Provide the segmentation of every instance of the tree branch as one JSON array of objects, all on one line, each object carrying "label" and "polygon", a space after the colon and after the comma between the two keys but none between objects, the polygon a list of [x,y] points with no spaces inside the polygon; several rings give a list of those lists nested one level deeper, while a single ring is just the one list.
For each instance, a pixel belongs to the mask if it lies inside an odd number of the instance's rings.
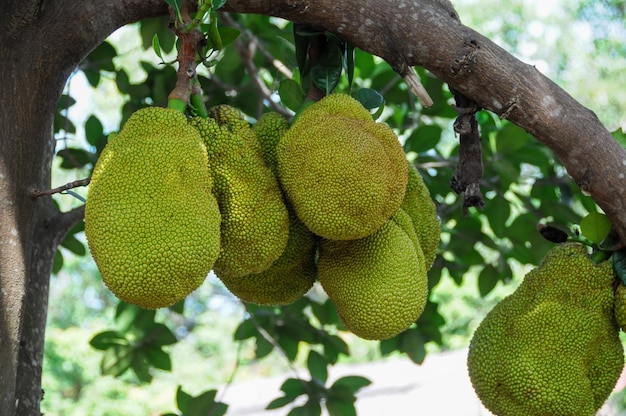
[{"label": "tree branch", "polygon": [[485,37],[463,25],[445,0],[372,0],[350,1],[318,0],[314,2],[307,0],[228,0],[223,11],[271,15],[325,29],[340,36],[366,51],[383,58],[403,77],[411,66],[422,66],[483,108],[490,110],[523,128],[551,149],[583,191],[589,194],[610,218],[622,241],[626,241],[626,153],[613,138],[594,113],[582,105],[533,67],[523,63]]}]

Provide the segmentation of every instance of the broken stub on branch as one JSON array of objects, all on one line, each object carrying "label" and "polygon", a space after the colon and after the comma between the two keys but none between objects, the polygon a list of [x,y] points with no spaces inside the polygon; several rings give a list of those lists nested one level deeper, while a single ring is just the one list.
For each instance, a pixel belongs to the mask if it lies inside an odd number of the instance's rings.
[{"label": "broken stub on branch", "polygon": [[457,166],[450,182],[451,188],[458,194],[463,194],[464,199],[463,208],[464,215],[467,215],[469,207],[476,207],[481,208],[485,205],[479,182],[482,178],[483,172],[481,137],[479,131],[475,115],[481,108],[473,101],[456,91],[452,90],[456,103],[455,109],[458,113],[458,116],[454,123],[454,131],[460,135],[459,157]]}]

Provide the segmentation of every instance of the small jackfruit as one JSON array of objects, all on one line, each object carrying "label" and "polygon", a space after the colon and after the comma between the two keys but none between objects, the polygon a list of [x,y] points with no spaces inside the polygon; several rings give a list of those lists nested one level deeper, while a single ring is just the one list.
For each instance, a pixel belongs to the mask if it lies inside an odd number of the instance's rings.
[{"label": "small jackfruit", "polygon": [[388,126],[375,122],[367,110],[356,100],[345,94],[332,94],[307,107],[298,117],[277,145],[277,155],[279,179],[298,216],[311,231],[324,238],[336,240],[346,240],[363,238],[378,230],[393,214],[403,201],[408,178],[408,170],[405,155],[396,135]]},{"label": "small jackfruit", "polygon": [[436,256],[441,234],[440,225],[435,206],[430,196],[429,191],[424,182],[422,177],[415,167],[407,161],[409,166],[408,173],[408,181],[404,199],[400,207],[408,214],[412,221],[419,240],[421,248],[423,252],[427,271],[431,267]]},{"label": "small jackfruit", "polygon": [[[297,217],[287,203],[289,215],[289,235],[286,247],[280,257],[266,270],[259,273],[236,277],[221,277],[222,281],[229,291],[242,300],[248,302],[264,305],[283,305],[291,303],[302,297],[312,286],[316,278],[316,264],[315,260],[317,243],[317,238]],[[270,169],[274,172],[276,168],[275,153],[275,146],[288,127],[286,120],[277,113],[267,113],[254,125],[253,129],[261,145],[263,157]]]},{"label": "small jackfruit", "polygon": [[221,252],[213,268],[217,276],[232,278],[265,271],[282,254],[288,239],[289,218],[277,180],[262,158],[261,149],[256,136],[239,111],[232,107],[223,105],[210,109],[210,118],[193,118],[190,123],[197,129],[204,140],[208,153],[209,165],[214,181],[213,191],[217,199],[222,217],[221,238]]},{"label": "small jackfruit", "polygon": [[116,136],[109,141],[95,166],[88,192],[85,213],[85,232],[89,247],[105,283],[118,298],[141,307],[154,309],[171,305],[184,298],[204,281],[219,254],[220,216],[217,203],[211,192],[212,180],[208,170],[206,149],[198,132],[188,124],[185,115],[175,110],[155,107],[140,110],[134,113]]},{"label": "small jackfruit", "polygon": [[473,385],[484,406],[499,416],[534,416],[555,415],[592,416],[600,408],[611,392],[623,368],[623,351],[613,313],[613,270],[610,262],[593,264],[584,245],[577,243],[565,243],[555,247],[547,253],[540,266],[529,272],[517,290],[494,307],[482,321],[471,340],[468,358],[468,370]]},{"label": "small jackfruit", "polygon": [[[335,306],[342,321],[349,330],[361,338],[378,340],[390,338],[409,328],[420,316],[425,306],[428,295],[427,278],[423,255],[413,240],[395,220],[397,214],[374,233],[367,237],[355,240],[321,240],[318,259],[318,277],[322,286]],[[410,219],[406,216],[398,222],[410,226]]]},{"label": "small jackfruit", "polygon": [[615,290],[614,311],[614,316],[618,325],[621,329],[621,330],[626,332],[626,285],[620,282]]}]

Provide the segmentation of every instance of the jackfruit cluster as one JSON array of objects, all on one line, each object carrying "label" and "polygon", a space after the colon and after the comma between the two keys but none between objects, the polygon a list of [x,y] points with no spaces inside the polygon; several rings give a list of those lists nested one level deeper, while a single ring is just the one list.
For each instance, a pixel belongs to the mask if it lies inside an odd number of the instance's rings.
[{"label": "jackfruit cluster", "polygon": [[184,298],[202,284],[213,265],[220,251],[220,214],[216,200],[212,193],[212,179],[208,167],[207,153],[198,131],[189,125],[185,116],[178,111],[162,108],[147,108],[135,112],[116,136],[109,141],[94,168],[85,208],[85,232],[89,247],[105,283],[117,297],[132,304],[151,309],[169,306]]},{"label": "jackfruit cluster", "polygon": [[[386,126],[373,121],[368,111],[348,95],[333,94],[306,108],[291,127],[279,114],[267,113],[252,127],[237,109],[224,105],[212,108],[207,118],[186,118],[183,114],[167,109],[146,109],[134,114],[116,138],[108,144],[94,172],[87,207],[87,236],[106,283],[121,299],[148,308],[168,306],[183,298],[202,282],[211,268],[228,289],[243,301],[266,305],[285,305],[301,298],[318,279],[335,305],[346,327],[365,339],[389,338],[408,328],[421,314],[428,295],[426,271],[431,267],[439,241],[439,225],[435,208],[420,174],[410,165],[395,134]],[[183,265],[194,270],[193,285],[181,287]],[[119,153],[130,155],[112,164],[111,159]]]},{"label": "jackfruit cluster", "polygon": [[593,416],[610,394],[623,368],[623,348],[618,336],[619,331],[613,315],[614,295],[613,287],[614,279],[612,265],[608,260],[595,265],[582,244],[569,242],[558,245],[549,251],[540,265],[529,273],[515,292],[495,306],[482,321],[472,338],[468,356],[468,369],[473,386],[486,408],[500,416],[531,416],[556,415]]}]

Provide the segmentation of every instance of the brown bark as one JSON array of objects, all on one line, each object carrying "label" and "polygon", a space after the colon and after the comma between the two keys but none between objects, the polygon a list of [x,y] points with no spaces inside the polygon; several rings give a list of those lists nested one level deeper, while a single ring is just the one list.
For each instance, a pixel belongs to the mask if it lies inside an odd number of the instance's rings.
[{"label": "brown bark", "polygon": [[[0,415],[39,415],[41,366],[50,269],[57,244],[65,233],[81,215],[81,209],[64,215],[58,212],[48,197],[32,199],[29,190],[49,188],[54,142],[51,132],[54,110],[68,75],[88,53],[118,27],[143,18],[168,13],[163,0],[46,0],[3,0],[0,4],[0,195]],[[462,25],[446,0],[229,0],[223,10],[233,12],[266,14],[312,25],[334,32],[366,51],[383,58],[403,76],[415,65],[425,67],[469,99],[524,128],[553,150],[575,180],[608,214],[622,239],[626,242],[626,184],[624,180],[626,155],[598,120],[596,116],[532,67],[522,63],[481,35]]]}]

